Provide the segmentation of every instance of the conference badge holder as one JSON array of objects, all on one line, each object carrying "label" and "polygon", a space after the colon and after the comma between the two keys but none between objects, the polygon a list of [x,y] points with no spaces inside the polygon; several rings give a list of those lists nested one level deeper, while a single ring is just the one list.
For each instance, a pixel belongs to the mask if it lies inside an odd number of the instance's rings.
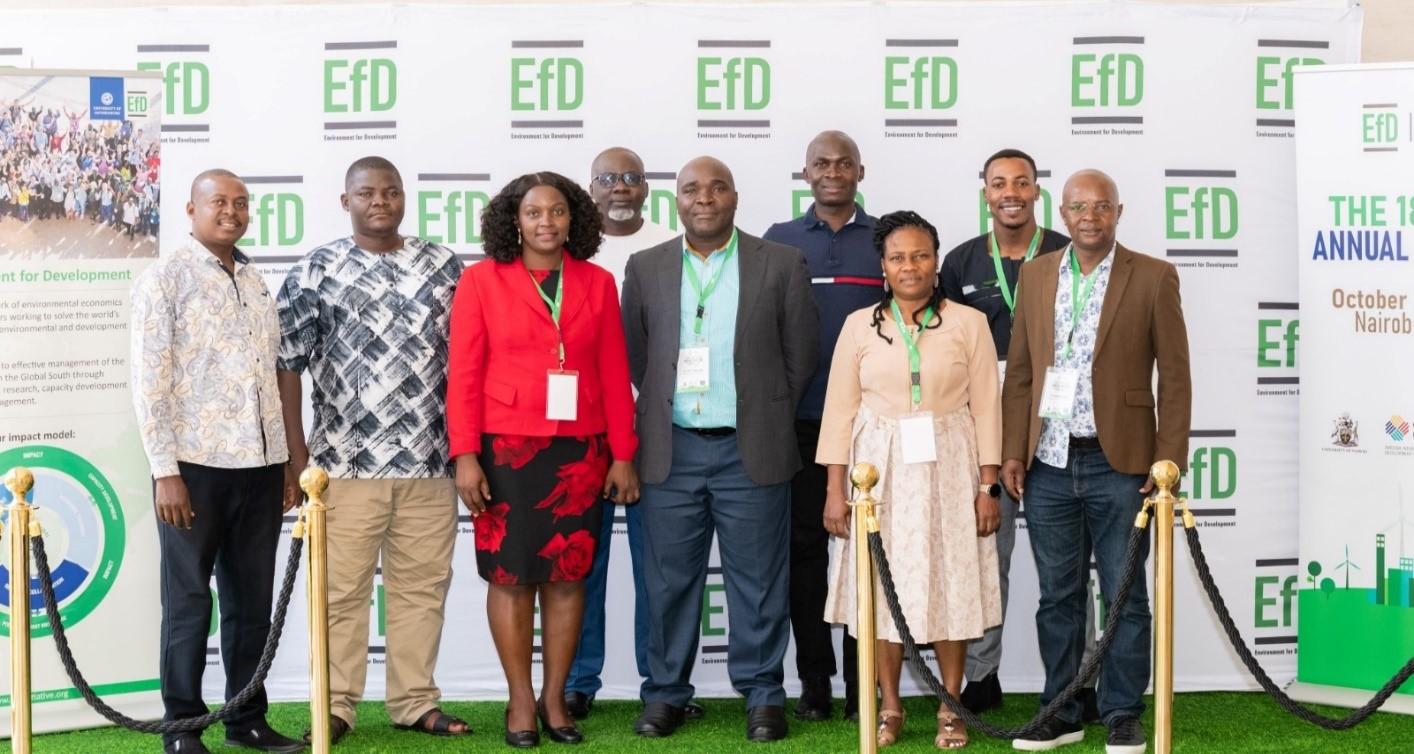
[{"label": "conference badge holder", "polygon": [[573,421],[577,420],[578,372],[573,370],[553,369],[548,371],[546,414],[546,419],[561,421]]},{"label": "conference badge holder", "polygon": [[1078,386],[1079,371],[1073,368],[1052,366],[1047,368],[1039,413],[1041,417],[1055,420],[1068,421],[1073,418],[1075,398]]},{"label": "conference badge holder", "polygon": [[677,381],[676,388],[677,392],[694,393],[704,393],[708,391],[710,385],[709,360],[709,348],[705,346],[680,348],[677,366]]},{"label": "conference badge holder", "polygon": [[918,411],[899,419],[900,437],[903,463],[907,465],[933,462],[937,460],[933,413],[929,411]]}]

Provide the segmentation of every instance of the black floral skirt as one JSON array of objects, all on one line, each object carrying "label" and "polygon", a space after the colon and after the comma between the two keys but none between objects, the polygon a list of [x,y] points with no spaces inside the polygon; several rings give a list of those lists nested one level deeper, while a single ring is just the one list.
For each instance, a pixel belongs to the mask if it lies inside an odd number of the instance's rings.
[{"label": "black floral skirt", "polygon": [[536,437],[484,434],[482,440],[481,464],[491,491],[489,507],[474,519],[476,558],[480,576],[493,584],[525,584],[584,580],[592,564],[602,521],[602,506],[598,505],[610,462],[604,435],[585,437]]}]

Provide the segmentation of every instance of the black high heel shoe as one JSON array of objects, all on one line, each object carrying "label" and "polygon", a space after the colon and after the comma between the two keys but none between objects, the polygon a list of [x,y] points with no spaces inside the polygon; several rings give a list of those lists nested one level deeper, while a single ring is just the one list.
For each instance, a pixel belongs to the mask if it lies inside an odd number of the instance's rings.
[{"label": "black high heel shoe", "polygon": [[573,725],[562,727],[553,727],[549,720],[542,701],[537,706],[537,716],[546,735],[555,743],[568,744],[579,744],[583,742],[583,736],[579,729]]},{"label": "black high heel shoe", "polygon": [[535,729],[518,731],[513,731],[509,730],[509,710],[507,709],[505,716],[506,724],[505,741],[508,746],[515,748],[533,748],[538,747],[540,740],[539,732]]}]

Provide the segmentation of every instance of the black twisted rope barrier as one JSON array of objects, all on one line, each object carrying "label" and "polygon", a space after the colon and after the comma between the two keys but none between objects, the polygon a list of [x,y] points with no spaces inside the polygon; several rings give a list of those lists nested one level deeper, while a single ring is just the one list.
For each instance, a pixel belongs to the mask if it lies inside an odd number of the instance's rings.
[{"label": "black twisted rope barrier", "polygon": [[1381,688],[1370,701],[1343,718],[1330,718],[1313,711],[1295,700],[1278,687],[1256,661],[1233,621],[1227,607],[1214,582],[1196,528],[1185,528],[1185,535],[1203,587],[1232,646],[1248,670],[1260,684],[1263,690],[1288,711],[1305,721],[1330,730],[1347,730],[1365,721],[1387,701],[1395,691],[1414,674],[1414,659],[1412,659]]},{"label": "black twisted rope barrier", "polygon": [[32,537],[33,557],[45,607],[55,644],[66,673],[85,701],[104,718],[120,726],[137,732],[157,734],[200,731],[227,717],[261,690],[273,662],[284,626],[289,602],[299,567],[303,538],[292,538],[287,566],[272,618],[272,626],[254,675],[249,684],[223,706],[199,717],[159,722],[138,720],[122,714],[101,699],[80,672],[69,645],[53,589],[52,576],[42,536]]},{"label": "black twisted rope barrier", "polygon": [[873,556],[890,614],[903,642],[905,655],[933,693],[970,727],[980,730],[987,735],[999,738],[1019,738],[1035,732],[1076,696],[1104,661],[1117,634],[1116,628],[1137,574],[1143,571],[1138,552],[1147,528],[1136,525],[1131,532],[1126,552],[1123,574],[1114,602],[1109,609],[1104,632],[1092,657],[1082,665],[1075,679],[1031,720],[1020,727],[1009,729],[992,726],[968,709],[947,691],[919,651],[899,604],[890,568],[880,535],[876,532],[868,534],[868,545]]}]

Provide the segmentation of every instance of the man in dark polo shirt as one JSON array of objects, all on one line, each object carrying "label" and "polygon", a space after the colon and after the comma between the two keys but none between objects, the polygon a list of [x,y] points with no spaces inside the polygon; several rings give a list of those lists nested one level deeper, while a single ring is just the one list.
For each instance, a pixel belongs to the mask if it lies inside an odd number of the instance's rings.
[{"label": "man in dark polo shirt", "polygon": [[[796,413],[796,435],[804,467],[791,482],[790,616],[796,648],[796,663],[802,691],[794,712],[797,719],[817,721],[831,718],[833,698],[831,676],[837,673],[830,625],[823,620],[827,589],[829,535],[823,525],[826,478],[825,468],[814,463],[831,358],[845,318],[856,309],[875,306],[883,293],[880,257],[872,243],[875,220],[856,201],[857,188],[865,173],[857,143],[842,131],[825,131],[816,136],[807,147],[803,175],[815,200],[802,217],[773,225],[762,237],[800,249],[805,256],[820,317],[821,360]],[[844,638],[845,718],[857,718],[856,641],[846,633]]]},{"label": "man in dark polo shirt", "polygon": [[[1053,230],[1038,227],[1033,207],[1040,195],[1034,159],[1020,150],[1002,149],[984,162],[984,195],[993,220],[992,231],[962,243],[947,254],[942,262],[941,279],[945,298],[976,308],[986,314],[1003,371],[1010,340],[1018,276],[1021,265],[1034,257],[1065,248],[1070,238]],[[960,700],[975,713],[1001,706],[1002,698],[997,673],[1001,660],[1003,624],[987,630],[982,638],[969,643],[965,674],[969,682]],[[1008,573],[1015,542],[1015,522],[1018,504],[1003,488],[1001,499],[1002,522],[997,534],[1003,616],[1006,610],[1009,582]]]}]

